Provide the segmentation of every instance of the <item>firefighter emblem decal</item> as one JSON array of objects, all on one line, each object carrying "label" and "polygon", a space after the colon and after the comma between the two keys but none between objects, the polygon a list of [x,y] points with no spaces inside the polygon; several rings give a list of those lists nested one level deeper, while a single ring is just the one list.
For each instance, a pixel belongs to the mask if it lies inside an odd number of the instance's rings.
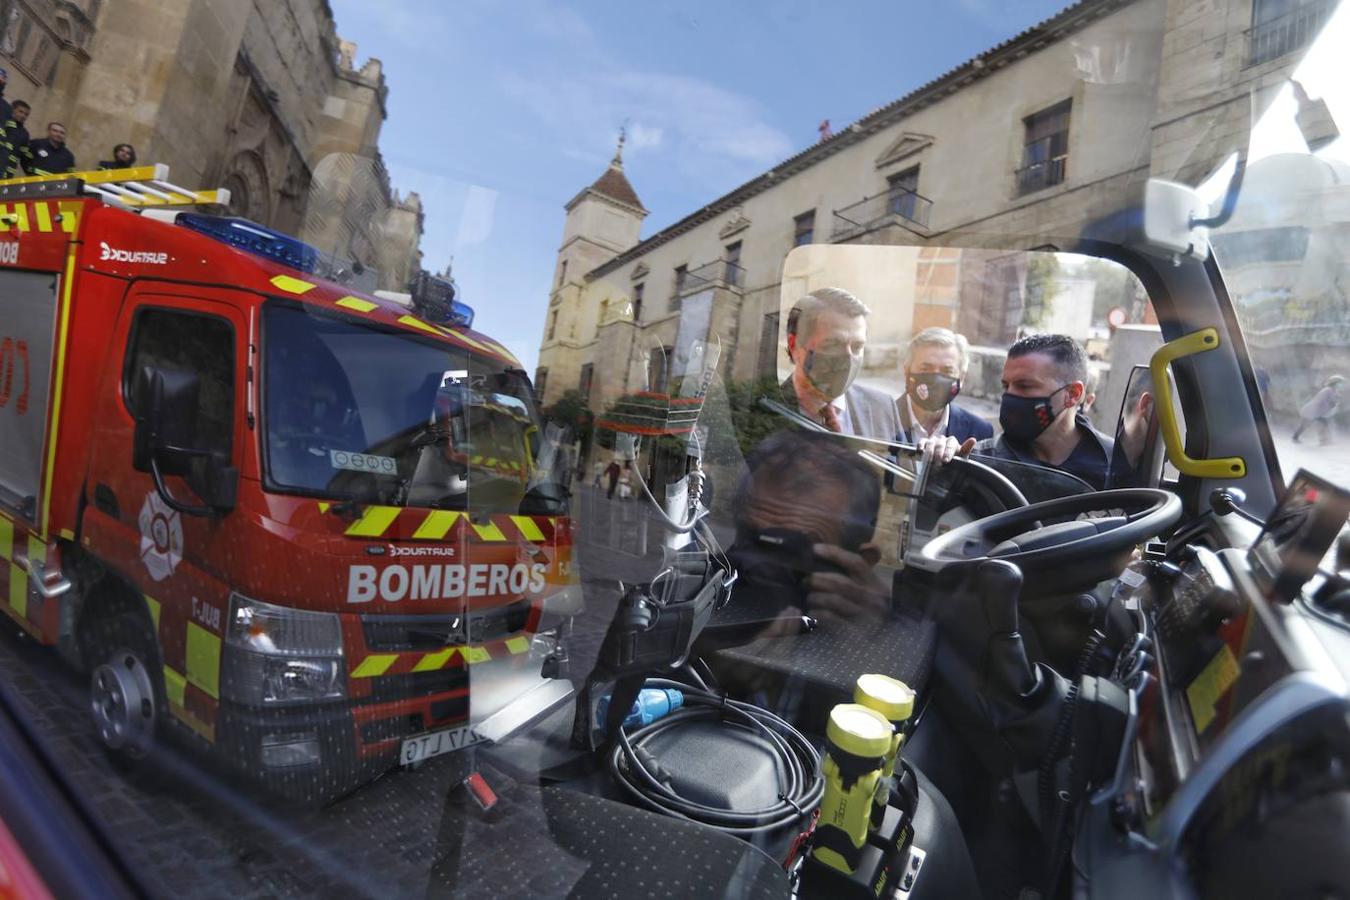
[{"label": "firefighter emblem decal", "polygon": [[168,507],[155,490],[147,494],[139,515],[139,527],[141,536],[140,549],[141,557],[152,580],[161,581],[173,574],[182,558],[183,537],[180,513]]}]

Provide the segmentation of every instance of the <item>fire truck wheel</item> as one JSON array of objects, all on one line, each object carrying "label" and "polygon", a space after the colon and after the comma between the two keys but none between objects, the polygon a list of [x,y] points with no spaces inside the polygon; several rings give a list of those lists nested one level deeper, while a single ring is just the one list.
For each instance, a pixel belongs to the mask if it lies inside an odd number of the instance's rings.
[{"label": "fire truck wheel", "polygon": [[118,756],[133,759],[143,757],[152,745],[162,704],[162,694],[155,689],[155,679],[158,675],[156,659],[138,616],[123,613],[98,627],[100,651],[91,675],[90,700],[96,732],[106,748]]}]

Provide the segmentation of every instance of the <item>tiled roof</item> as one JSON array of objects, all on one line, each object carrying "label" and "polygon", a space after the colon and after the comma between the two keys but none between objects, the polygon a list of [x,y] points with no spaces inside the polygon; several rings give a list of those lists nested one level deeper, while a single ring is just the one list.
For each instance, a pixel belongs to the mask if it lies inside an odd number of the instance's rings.
[{"label": "tiled roof", "polygon": [[643,209],[641,202],[631,184],[624,174],[621,167],[611,164],[609,168],[590,186],[590,190],[630,206]]}]

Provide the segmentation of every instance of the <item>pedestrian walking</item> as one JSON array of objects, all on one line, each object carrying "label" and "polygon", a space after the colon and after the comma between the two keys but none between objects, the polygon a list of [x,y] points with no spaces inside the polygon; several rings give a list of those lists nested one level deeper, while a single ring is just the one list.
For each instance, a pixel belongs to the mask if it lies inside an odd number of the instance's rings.
[{"label": "pedestrian walking", "polygon": [[1300,424],[1293,436],[1293,441],[1299,443],[1303,433],[1309,426],[1316,425],[1320,428],[1321,435],[1320,444],[1325,445],[1330,442],[1331,420],[1339,406],[1339,389],[1345,379],[1339,375],[1333,375],[1327,379],[1324,385],[1300,410]]},{"label": "pedestrian walking", "polygon": [[601,488],[602,480],[605,471],[605,467],[602,461],[596,460],[593,467],[593,473],[592,488]]},{"label": "pedestrian walking", "polygon": [[617,460],[612,460],[605,471],[608,483],[607,499],[613,499],[618,483],[621,472],[621,468]]}]

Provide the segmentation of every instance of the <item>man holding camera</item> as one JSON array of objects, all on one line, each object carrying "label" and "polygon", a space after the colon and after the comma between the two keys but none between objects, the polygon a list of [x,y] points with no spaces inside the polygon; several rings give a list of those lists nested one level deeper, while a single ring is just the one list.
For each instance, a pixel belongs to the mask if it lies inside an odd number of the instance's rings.
[{"label": "man holding camera", "polygon": [[875,570],[881,549],[872,541],[880,508],[880,482],[876,470],[846,447],[824,434],[784,430],[765,439],[750,452],[736,501],[736,536],[728,555],[740,574],[732,602],[776,620],[777,633],[799,627],[803,615],[828,623],[858,624],[883,617],[889,609],[890,589]]}]

